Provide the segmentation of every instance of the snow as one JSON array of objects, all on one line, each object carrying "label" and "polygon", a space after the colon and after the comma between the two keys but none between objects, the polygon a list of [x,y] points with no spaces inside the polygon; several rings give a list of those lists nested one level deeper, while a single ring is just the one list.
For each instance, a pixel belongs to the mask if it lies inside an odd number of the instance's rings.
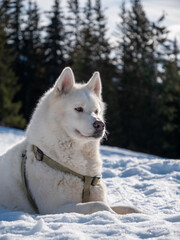
[{"label": "snow", "polygon": [[[16,240],[23,239],[61,239],[86,240],[97,239],[130,240],[143,239],[176,240],[180,240],[180,160],[164,159],[154,156],[113,147],[101,146],[101,152],[103,163],[103,178],[107,186],[108,192],[108,199],[111,205],[122,205],[135,206],[148,214],[115,215],[108,212],[99,212],[89,215],[82,215],[74,213],[45,215],[33,215],[23,212],[13,212],[0,206],[0,239],[6,240],[11,239]],[[11,146],[22,139],[24,136],[24,131],[0,127],[0,153],[4,152]]]}]

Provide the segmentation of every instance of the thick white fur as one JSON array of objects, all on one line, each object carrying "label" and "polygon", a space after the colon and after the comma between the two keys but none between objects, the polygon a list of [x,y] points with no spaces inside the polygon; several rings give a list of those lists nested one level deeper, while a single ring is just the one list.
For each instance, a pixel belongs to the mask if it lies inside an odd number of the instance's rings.
[{"label": "thick white fur", "polygon": [[[26,168],[28,183],[33,197],[41,214],[53,213],[74,212],[89,214],[98,211],[105,210],[122,214],[133,212],[138,212],[135,208],[121,207],[114,207],[113,211],[108,204],[106,196],[106,189],[102,180],[98,185],[91,187],[90,202],[86,203],[81,203],[82,199],[83,182],[76,177],[52,169],[45,164],[36,160],[32,151],[32,145],[36,145],[47,155],[56,161],[78,173],[90,176],[100,176],[102,171],[102,164],[99,153],[99,146],[101,138],[95,138],[91,137],[94,131],[93,124],[95,120],[99,120],[103,121],[103,111],[104,105],[101,99],[101,80],[98,72],[95,73],[87,84],[76,84],[74,78],[73,71],[69,68],[65,68],[56,82],[53,88],[48,91],[40,100],[35,110],[31,120],[27,128],[25,140],[16,145],[0,157],[0,205],[15,210],[27,211],[31,213],[35,212],[28,201],[23,189],[21,174],[21,156],[23,151],[27,150],[27,163]],[[81,107],[85,110],[79,113],[75,109]]]}]

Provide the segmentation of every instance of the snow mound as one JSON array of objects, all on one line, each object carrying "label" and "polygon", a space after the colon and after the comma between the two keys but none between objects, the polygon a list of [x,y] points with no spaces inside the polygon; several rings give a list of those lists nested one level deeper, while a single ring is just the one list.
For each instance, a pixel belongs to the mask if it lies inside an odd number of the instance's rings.
[{"label": "snow mound", "polygon": [[[101,146],[101,152],[103,163],[103,178],[107,186],[108,192],[108,199],[111,205],[121,204],[122,205],[134,206],[149,214],[114,215],[108,212],[99,212],[89,215],[82,215],[74,213],[47,215],[32,215],[22,212],[13,212],[0,206],[0,239],[19,239],[75,239],[79,240],[90,239],[117,239],[130,240],[143,239],[180,240],[180,160],[164,159],[150,155],[113,147]],[[24,131],[0,127],[0,153],[2,153],[14,144],[24,138]]]}]

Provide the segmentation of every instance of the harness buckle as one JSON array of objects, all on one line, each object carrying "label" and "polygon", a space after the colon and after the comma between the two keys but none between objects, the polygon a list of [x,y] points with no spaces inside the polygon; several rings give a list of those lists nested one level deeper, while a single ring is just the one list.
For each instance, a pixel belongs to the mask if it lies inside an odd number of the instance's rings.
[{"label": "harness buckle", "polygon": [[[91,180],[91,185],[94,186],[98,184],[101,179],[101,176],[94,176],[96,177],[91,177],[92,181]],[[86,176],[83,177],[83,182],[85,182]]]},{"label": "harness buckle", "polygon": [[98,184],[99,180],[100,182],[101,177],[100,176],[97,176],[93,177],[93,179],[91,183],[92,186],[96,186],[94,185]]},{"label": "harness buckle", "polygon": [[25,158],[26,156],[26,152],[25,150],[22,154],[22,158]]},{"label": "harness buckle", "polygon": [[44,154],[38,147],[37,150],[36,159],[39,161],[43,161]]}]

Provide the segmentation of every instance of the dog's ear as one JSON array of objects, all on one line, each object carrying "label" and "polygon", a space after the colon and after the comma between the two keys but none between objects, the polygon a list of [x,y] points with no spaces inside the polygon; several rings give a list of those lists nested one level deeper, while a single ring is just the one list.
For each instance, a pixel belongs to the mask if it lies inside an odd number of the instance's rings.
[{"label": "dog's ear", "polygon": [[95,72],[87,84],[87,87],[91,90],[100,98],[101,98],[102,88],[102,86],[99,72]]},{"label": "dog's ear", "polygon": [[65,94],[69,92],[73,87],[75,83],[74,76],[72,69],[70,67],[66,67],[62,72],[58,78],[54,86],[55,92],[56,94],[60,94],[60,95],[64,93]]}]

